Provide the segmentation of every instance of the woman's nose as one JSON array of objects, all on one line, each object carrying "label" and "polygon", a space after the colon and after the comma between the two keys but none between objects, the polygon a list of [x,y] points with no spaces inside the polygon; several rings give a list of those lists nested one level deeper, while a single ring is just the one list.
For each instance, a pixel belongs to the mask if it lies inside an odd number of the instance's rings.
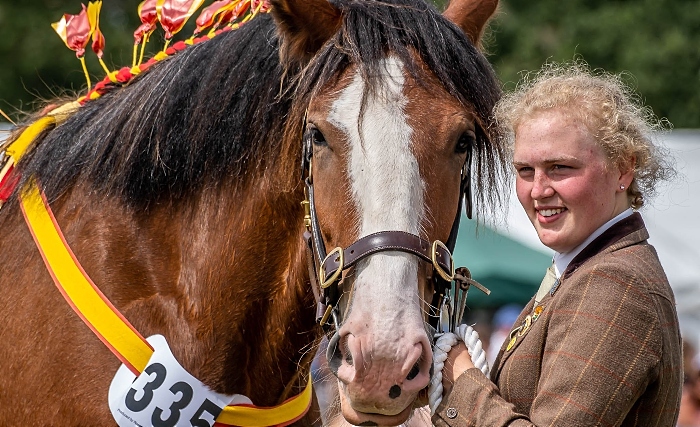
[{"label": "woman's nose", "polygon": [[538,200],[547,198],[553,196],[555,192],[552,186],[551,187],[551,182],[545,173],[541,171],[536,171],[533,180],[533,185],[531,191],[531,197]]}]

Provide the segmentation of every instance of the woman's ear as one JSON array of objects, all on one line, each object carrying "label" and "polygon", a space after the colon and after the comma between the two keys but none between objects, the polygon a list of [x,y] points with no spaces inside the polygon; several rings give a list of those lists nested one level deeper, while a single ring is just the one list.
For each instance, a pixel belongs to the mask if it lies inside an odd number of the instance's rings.
[{"label": "woman's ear", "polygon": [[276,22],[282,43],[280,47],[280,55],[282,63],[286,64],[307,62],[321,47],[329,39],[337,32],[341,24],[341,13],[327,0],[272,0],[272,14]]},{"label": "woman's ear", "polygon": [[498,4],[498,0],[451,0],[446,10],[444,11],[443,16],[461,28],[470,39],[475,46],[481,47],[480,41],[487,23],[496,11]]},{"label": "woman's ear", "polygon": [[636,166],[636,156],[632,156],[625,161],[619,162],[620,176],[619,180],[621,185],[624,185],[625,188],[629,188],[633,180]]}]

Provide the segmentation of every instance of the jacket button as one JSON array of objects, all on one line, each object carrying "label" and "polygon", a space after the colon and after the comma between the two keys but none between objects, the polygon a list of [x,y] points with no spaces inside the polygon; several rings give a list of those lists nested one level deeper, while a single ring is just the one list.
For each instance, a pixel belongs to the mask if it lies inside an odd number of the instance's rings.
[{"label": "jacket button", "polygon": [[453,419],[457,417],[457,415],[458,411],[454,408],[451,407],[446,410],[446,414],[448,418]]}]

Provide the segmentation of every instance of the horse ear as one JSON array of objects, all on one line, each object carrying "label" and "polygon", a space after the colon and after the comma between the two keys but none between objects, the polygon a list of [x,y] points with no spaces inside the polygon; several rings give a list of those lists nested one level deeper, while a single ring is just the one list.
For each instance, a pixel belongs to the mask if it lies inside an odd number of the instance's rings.
[{"label": "horse ear", "polygon": [[498,0],[451,0],[447,8],[443,14],[444,17],[451,21],[462,29],[470,39],[474,45],[480,47],[480,42],[483,31],[487,23],[496,10],[498,4]]},{"label": "horse ear", "polygon": [[326,0],[272,0],[272,7],[271,11],[278,27],[282,42],[280,48],[280,55],[283,62],[305,62],[319,50],[323,44],[337,32],[341,24],[341,12]]}]

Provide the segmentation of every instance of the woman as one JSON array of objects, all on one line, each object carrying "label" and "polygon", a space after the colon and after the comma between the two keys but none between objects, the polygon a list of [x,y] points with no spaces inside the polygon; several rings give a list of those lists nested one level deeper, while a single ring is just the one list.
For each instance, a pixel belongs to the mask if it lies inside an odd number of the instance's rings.
[{"label": "woman", "polygon": [[537,293],[521,313],[492,368],[490,380],[475,368],[463,343],[451,350],[443,374],[443,385],[448,391],[433,418],[434,425],[475,426],[674,426],[677,419],[682,383],[681,339],[673,295],[654,248],[647,242],[648,234],[638,210],[659,180],[673,174],[650,140],[651,131],[660,125],[615,76],[591,73],[583,65],[563,66],[549,65],[506,97],[496,106],[496,119],[513,149],[517,196],[543,243],[555,251],[554,262]]}]

